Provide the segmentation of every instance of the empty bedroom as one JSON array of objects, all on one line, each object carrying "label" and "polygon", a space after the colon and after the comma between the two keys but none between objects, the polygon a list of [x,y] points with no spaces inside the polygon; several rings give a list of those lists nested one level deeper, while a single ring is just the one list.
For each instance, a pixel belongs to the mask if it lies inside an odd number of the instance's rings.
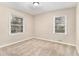
[{"label": "empty bedroom", "polygon": [[77,2],[0,2],[0,56],[79,56],[79,3]]}]

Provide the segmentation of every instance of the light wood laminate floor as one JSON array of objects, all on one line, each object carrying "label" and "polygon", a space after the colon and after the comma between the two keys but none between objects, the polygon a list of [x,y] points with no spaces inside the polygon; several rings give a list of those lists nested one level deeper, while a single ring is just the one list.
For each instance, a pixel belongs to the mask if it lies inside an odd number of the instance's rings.
[{"label": "light wood laminate floor", "polygon": [[29,39],[31,40],[27,40],[16,44],[5,47],[4,48],[0,48],[0,55],[3,56],[77,56],[78,54],[75,47],[66,45],[58,44],[59,43],[50,42],[42,40],[36,39]]}]

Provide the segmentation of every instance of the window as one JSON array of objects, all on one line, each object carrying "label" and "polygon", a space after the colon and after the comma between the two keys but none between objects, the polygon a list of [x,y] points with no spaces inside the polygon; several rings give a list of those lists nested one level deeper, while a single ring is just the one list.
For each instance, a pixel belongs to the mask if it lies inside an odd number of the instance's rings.
[{"label": "window", "polygon": [[67,27],[66,20],[67,22],[66,16],[55,16],[54,19],[54,24],[53,28],[54,26],[53,30],[55,31],[52,32],[57,33],[62,33],[63,35],[63,33],[67,34]]},{"label": "window", "polygon": [[11,33],[16,33],[23,32],[23,18],[12,15],[11,24]]}]

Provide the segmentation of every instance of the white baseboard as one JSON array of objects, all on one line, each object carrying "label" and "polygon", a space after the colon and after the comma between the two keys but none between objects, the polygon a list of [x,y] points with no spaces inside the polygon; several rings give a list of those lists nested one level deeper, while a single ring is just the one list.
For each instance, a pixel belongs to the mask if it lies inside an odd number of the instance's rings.
[{"label": "white baseboard", "polygon": [[76,47],[76,45],[74,44],[67,43],[56,41],[43,38],[37,37],[32,36],[34,37],[29,37],[23,40],[18,41],[11,43],[3,45],[0,46],[0,48],[2,48],[8,46],[21,42],[28,40],[35,38],[36,39],[43,40],[51,42],[55,42],[55,43],[67,45]]},{"label": "white baseboard", "polygon": [[35,37],[28,37],[28,38],[18,41],[12,43],[4,44],[6,45],[1,45],[0,48],[2,48],[8,46],[21,42],[32,39],[33,38]]},{"label": "white baseboard", "polygon": [[38,39],[48,41],[58,43],[58,44],[62,44],[72,46],[76,47],[76,45],[74,44],[66,43],[58,41],[48,39],[37,37],[34,38]]}]

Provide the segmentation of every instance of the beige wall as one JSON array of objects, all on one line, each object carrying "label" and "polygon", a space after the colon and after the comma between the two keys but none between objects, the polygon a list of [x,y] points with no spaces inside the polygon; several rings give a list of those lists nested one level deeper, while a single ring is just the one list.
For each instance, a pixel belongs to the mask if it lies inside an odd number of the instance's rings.
[{"label": "beige wall", "polygon": [[[4,45],[15,42],[25,39],[30,38],[28,37],[32,37],[33,33],[33,16],[32,16],[28,14],[26,14],[22,12],[15,10],[4,7],[0,7],[0,46],[3,45]],[[12,14],[23,17],[24,19],[25,32],[21,34],[11,35],[9,33],[9,22],[11,14]]]},{"label": "beige wall", "polygon": [[76,13],[76,42],[77,50],[79,53],[79,3],[77,4]]},{"label": "beige wall", "polygon": [[[76,29],[75,20],[76,20],[75,15],[76,15],[75,12],[76,12],[75,8],[67,8],[69,9],[65,9],[53,11],[41,14],[38,15],[34,17],[35,21],[35,25],[34,23],[35,29],[35,37],[45,38],[46,39],[51,40],[54,41],[52,40],[58,41],[65,42],[63,43],[75,44],[76,38],[75,36],[76,32],[75,27]],[[64,16],[62,15],[67,16],[67,35],[63,34],[53,34],[53,17],[56,16]]]},{"label": "beige wall", "polygon": [[[75,12],[76,12],[75,8],[64,9],[55,11],[53,11],[41,14],[34,16],[32,16],[30,15],[16,10],[4,7],[0,7],[0,46],[3,45],[4,45],[15,42],[25,39],[26,39],[33,36],[34,35],[36,37],[45,38],[49,40],[50,40],[54,41],[52,40],[64,42],[66,43],[75,44],[76,39],[75,36],[75,31],[76,33],[75,26]],[[25,32],[21,34],[11,35],[9,33],[9,22],[11,14],[17,15],[23,17],[24,19]],[[53,34],[53,17],[56,16],[62,16],[60,15],[64,15],[68,17],[67,22],[68,22],[67,26],[68,24],[67,28],[68,26],[67,32],[68,30],[67,35],[62,34],[58,35],[59,34]]]}]

